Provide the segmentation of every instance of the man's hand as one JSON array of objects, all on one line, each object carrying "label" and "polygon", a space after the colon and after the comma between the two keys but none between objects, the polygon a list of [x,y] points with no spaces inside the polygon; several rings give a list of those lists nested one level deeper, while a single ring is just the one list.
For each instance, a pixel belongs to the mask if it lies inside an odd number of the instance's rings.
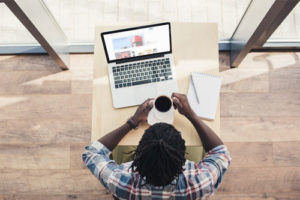
[{"label": "man's hand", "polygon": [[191,108],[190,106],[187,98],[186,95],[178,93],[173,93],[172,95],[172,99],[174,104],[174,108],[177,109],[178,109],[179,113],[185,116],[190,119],[195,113],[194,112]]},{"label": "man's hand", "polygon": [[152,99],[148,99],[138,107],[135,113],[132,118],[133,121],[137,124],[139,124],[141,122],[146,121],[149,113],[153,106],[153,103]]}]

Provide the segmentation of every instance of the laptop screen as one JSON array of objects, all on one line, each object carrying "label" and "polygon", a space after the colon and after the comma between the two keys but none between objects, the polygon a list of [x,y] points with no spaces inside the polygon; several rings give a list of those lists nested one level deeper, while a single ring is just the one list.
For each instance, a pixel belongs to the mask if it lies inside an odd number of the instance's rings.
[{"label": "laptop screen", "polygon": [[102,38],[108,63],[119,60],[124,60],[130,58],[155,54],[171,52],[171,44],[170,23],[159,24],[153,25],[120,30],[116,31],[102,33]]}]

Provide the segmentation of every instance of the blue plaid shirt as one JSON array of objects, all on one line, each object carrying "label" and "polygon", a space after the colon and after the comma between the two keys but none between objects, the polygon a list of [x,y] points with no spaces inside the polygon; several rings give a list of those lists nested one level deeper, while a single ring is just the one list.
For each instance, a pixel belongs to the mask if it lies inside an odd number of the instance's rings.
[{"label": "blue plaid shirt", "polygon": [[223,176],[230,164],[231,158],[227,148],[223,145],[218,146],[209,151],[200,163],[196,163],[188,160],[185,162],[184,171],[179,175],[178,180],[174,180],[171,184],[163,187],[160,186],[146,185],[144,181],[140,176],[138,172],[132,172],[130,168],[132,162],[129,162],[119,165],[113,160],[109,158],[111,151],[107,149],[104,145],[97,141],[88,146],[87,145],[85,153],[82,156],[83,160],[92,173],[98,178],[105,188],[109,190],[114,195],[120,199],[194,199],[201,199],[206,197],[215,193],[221,181]]}]

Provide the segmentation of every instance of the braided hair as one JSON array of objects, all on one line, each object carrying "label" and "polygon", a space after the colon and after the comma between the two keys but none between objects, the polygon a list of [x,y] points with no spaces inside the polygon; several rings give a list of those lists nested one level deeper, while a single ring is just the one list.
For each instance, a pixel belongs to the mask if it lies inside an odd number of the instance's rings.
[{"label": "braided hair", "polygon": [[164,186],[169,184],[182,173],[185,160],[185,152],[186,148],[185,146],[185,142],[182,138],[180,132],[176,130],[173,126],[165,123],[158,123],[149,127],[145,132],[132,156],[133,161],[131,167],[132,171],[139,173],[142,179],[145,178],[146,182],[145,184],[150,184],[156,186]]}]

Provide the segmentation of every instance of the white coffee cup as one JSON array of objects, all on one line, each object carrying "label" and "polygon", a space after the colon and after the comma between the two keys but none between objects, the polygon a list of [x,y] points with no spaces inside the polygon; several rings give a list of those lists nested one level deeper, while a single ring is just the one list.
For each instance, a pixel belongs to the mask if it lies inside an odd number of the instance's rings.
[{"label": "white coffee cup", "polygon": [[173,124],[174,118],[174,111],[173,102],[171,98],[165,95],[160,95],[162,96],[158,96],[155,100],[151,100],[153,101],[153,107],[149,113],[147,121],[148,121],[148,124],[153,125],[153,124],[162,122],[164,123]]}]

